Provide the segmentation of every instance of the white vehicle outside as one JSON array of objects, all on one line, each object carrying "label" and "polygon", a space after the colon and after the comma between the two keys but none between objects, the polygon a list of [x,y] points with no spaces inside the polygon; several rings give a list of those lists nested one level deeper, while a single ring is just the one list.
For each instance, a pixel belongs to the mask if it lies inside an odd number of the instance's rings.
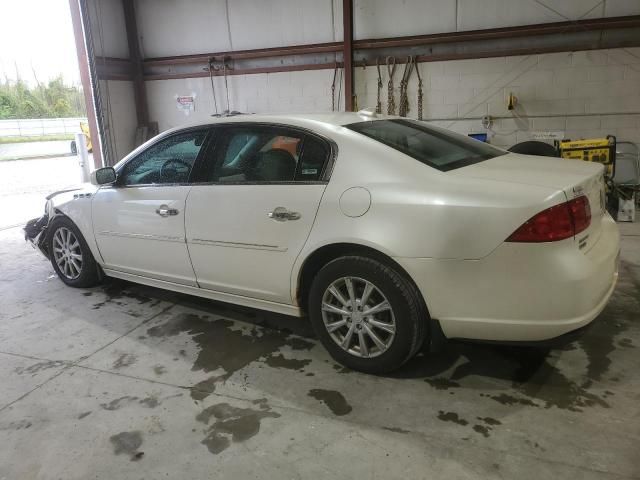
[{"label": "white vehicle outside", "polygon": [[70,286],[94,286],[104,275],[203,297],[291,315],[310,317],[317,335],[335,359],[352,368],[372,373],[393,370],[440,337],[505,342],[537,342],[559,337],[588,325],[602,311],[615,287],[619,246],[618,227],[605,210],[603,166],[585,162],[514,154],[420,122],[365,113],[263,116],[253,115],[214,119],[210,123],[167,131],[135,150],[116,165],[92,173],[93,184],[49,196],[44,217],[27,223],[26,236],[48,256],[61,279]]}]

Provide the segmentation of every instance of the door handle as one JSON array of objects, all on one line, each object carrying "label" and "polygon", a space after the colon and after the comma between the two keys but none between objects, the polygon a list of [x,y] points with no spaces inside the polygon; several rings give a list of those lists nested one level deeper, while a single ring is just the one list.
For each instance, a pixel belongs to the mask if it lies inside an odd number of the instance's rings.
[{"label": "door handle", "polygon": [[276,207],[275,209],[267,214],[269,218],[278,221],[282,222],[290,220],[297,220],[301,218],[300,212],[295,212],[287,210],[285,207]]},{"label": "door handle", "polygon": [[173,216],[178,215],[179,211],[177,209],[168,207],[167,205],[161,205],[156,211],[157,214],[163,217]]}]

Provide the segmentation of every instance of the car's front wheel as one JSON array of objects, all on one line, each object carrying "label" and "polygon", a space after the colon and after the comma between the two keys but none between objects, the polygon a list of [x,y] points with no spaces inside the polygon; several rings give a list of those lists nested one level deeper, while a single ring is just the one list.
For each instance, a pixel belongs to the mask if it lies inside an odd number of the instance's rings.
[{"label": "car's front wheel", "polygon": [[309,313],[315,332],[334,359],[352,369],[370,373],[384,373],[399,368],[416,353],[423,343],[427,329],[428,315],[420,296],[413,284],[394,268],[375,259],[359,256],[344,256],[331,261],[320,270],[312,284],[309,299]]},{"label": "car's front wheel", "polygon": [[75,224],[65,216],[54,219],[50,228],[48,251],[54,269],[59,277],[65,284],[75,287],[92,287],[100,282],[99,268],[84,238]]}]

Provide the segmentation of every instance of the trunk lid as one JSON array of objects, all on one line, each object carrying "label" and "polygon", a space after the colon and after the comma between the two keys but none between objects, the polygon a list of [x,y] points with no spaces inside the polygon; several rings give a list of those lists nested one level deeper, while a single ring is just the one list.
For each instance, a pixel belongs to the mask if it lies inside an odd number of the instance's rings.
[{"label": "trunk lid", "polygon": [[511,153],[449,172],[448,175],[455,175],[470,178],[475,178],[521,184],[548,187],[563,191],[568,201],[583,194],[588,198],[591,212],[591,223],[589,227],[575,237],[576,246],[585,253],[597,242],[601,232],[601,221],[605,211],[604,167],[600,164],[576,160],[568,160],[559,158],[524,155]]}]

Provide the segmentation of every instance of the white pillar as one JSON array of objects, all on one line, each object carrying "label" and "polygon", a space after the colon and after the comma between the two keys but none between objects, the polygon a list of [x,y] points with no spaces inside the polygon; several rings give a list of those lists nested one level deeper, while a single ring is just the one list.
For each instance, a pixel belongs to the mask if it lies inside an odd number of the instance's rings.
[{"label": "white pillar", "polygon": [[90,181],[90,167],[89,156],[88,151],[86,145],[86,139],[83,133],[80,133],[75,134],[75,139],[79,164],[81,171],[81,182],[85,183]]}]

